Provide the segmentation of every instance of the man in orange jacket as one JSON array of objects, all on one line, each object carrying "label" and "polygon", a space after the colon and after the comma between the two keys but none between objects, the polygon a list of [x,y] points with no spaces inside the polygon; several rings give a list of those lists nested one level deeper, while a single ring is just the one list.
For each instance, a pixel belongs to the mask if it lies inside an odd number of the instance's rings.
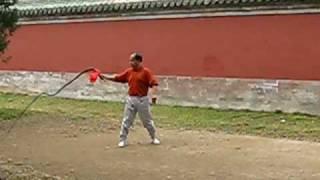
[{"label": "man in orange jacket", "polygon": [[121,126],[120,135],[120,141],[118,145],[120,147],[124,147],[128,145],[127,138],[129,130],[133,123],[137,113],[138,113],[141,120],[144,126],[148,131],[151,138],[151,143],[156,145],[160,144],[160,140],[156,138],[156,131],[150,109],[150,106],[148,94],[149,88],[151,89],[152,103],[155,104],[157,100],[157,98],[155,94],[157,89],[155,88],[158,86],[158,82],[151,71],[142,64],[143,59],[142,55],[137,53],[133,53],[130,57],[130,65],[131,67],[119,74],[111,76],[102,75],[102,78],[108,80],[116,82],[124,83],[128,83],[129,86],[128,95],[125,106],[124,115]]}]

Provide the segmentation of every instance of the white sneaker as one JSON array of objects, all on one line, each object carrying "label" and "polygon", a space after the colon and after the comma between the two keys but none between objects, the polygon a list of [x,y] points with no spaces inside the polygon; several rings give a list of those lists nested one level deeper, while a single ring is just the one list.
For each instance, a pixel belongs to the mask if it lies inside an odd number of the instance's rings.
[{"label": "white sneaker", "polygon": [[160,140],[156,138],[154,138],[151,143],[152,144],[156,145],[160,145]]},{"label": "white sneaker", "polygon": [[122,140],[118,143],[118,147],[123,148],[127,146],[128,145],[127,141],[123,140]]}]

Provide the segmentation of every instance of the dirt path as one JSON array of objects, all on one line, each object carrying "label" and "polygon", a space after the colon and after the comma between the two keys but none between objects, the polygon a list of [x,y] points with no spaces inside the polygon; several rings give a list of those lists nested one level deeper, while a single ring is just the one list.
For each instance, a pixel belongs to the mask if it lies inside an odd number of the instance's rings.
[{"label": "dirt path", "polygon": [[130,145],[124,149],[117,148],[118,134],[118,126],[110,125],[106,122],[97,124],[89,122],[73,123],[59,119],[47,121],[34,120],[29,123],[20,124],[13,132],[10,137],[3,139],[0,145],[0,159],[4,160],[9,159],[31,165],[38,170],[54,175],[63,176],[72,174],[80,180],[148,180],[152,179],[195,180],[221,179],[226,180],[257,180],[286,179],[307,180],[320,179],[320,144],[314,143],[272,139],[256,137],[236,136],[206,132],[159,129],[160,137],[163,143],[159,146],[150,145],[146,131],[140,127],[136,127],[130,134]]}]

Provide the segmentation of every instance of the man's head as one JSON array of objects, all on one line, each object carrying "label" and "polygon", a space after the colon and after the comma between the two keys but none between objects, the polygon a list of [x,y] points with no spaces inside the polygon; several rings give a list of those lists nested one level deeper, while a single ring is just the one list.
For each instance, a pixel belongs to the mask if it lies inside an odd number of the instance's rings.
[{"label": "man's head", "polygon": [[143,59],[142,55],[141,55],[137,53],[134,53],[130,55],[130,66],[135,69],[140,68],[142,64]]}]

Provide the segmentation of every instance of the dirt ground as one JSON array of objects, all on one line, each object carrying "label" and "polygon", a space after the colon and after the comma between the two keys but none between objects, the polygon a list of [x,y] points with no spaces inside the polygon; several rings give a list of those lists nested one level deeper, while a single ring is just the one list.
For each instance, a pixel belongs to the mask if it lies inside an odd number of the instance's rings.
[{"label": "dirt ground", "polygon": [[246,136],[227,135],[222,133],[213,133],[205,131],[194,131],[179,129],[158,129],[162,144],[158,146],[151,145],[145,129],[138,125],[130,132],[128,147],[123,149],[117,147],[119,126],[107,121],[94,121],[86,120],[79,122],[74,122],[59,117],[53,118],[39,117],[31,119],[27,119],[17,125],[9,136],[2,136],[9,123],[1,123],[0,136],[0,165],[14,164],[18,166],[27,165],[37,170],[54,176],[65,177],[71,177],[82,180],[167,180],[206,180],[210,179],[233,180],[267,180],[276,179],[283,180],[287,179],[294,180],[320,180],[320,144],[316,143]]}]

